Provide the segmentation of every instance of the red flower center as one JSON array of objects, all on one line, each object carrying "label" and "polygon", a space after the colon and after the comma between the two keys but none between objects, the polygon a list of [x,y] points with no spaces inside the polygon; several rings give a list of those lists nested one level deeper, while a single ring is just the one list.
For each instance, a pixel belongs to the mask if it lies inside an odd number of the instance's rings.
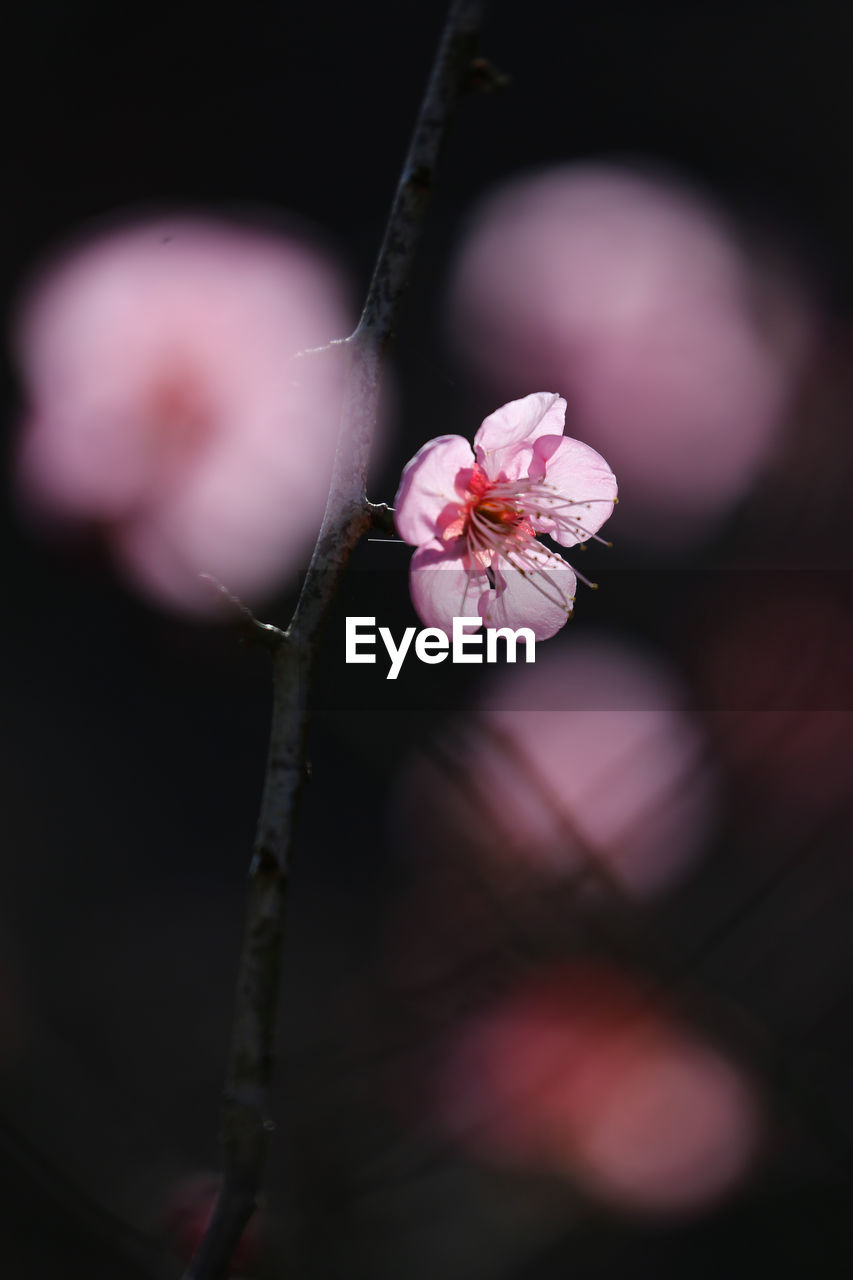
[{"label": "red flower center", "polygon": [[475,464],[468,488],[468,498],[464,510],[465,533],[469,532],[472,526],[482,521],[496,531],[512,531],[518,529],[525,519],[523,510],[519,504],[494,493],[497,483],[491,480],[479,464]]}]

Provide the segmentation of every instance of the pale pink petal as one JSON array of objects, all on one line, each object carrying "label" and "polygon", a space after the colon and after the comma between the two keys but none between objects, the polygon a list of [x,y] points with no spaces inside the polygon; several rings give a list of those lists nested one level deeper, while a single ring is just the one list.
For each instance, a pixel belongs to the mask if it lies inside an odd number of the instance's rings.
[{"label": "pale pink petal", "polygon": [[467,567],[471,562],[461,542],[443,543],[435,539],[421,547],[413,554],[410,570],[410,590],[413,604],[419,616],[426,626],[437,627],[451,636],[454,617],[481,617],[489,589],[488,577],[483,570]]},{"label": "pale pink petal", "polygon": [[23,490],[40,512],[49,513],[63,519],[118,519],[144,498],[159,470],[157,458],[133,423],[126,429],[117,412],[109,408],[94,408],[81,414],[74,410],[41,412],[30,419],[19,453],[19,477]]},{"label": "pale pink petal", "polygon": [[496,587],[490,590],[483,615],[485,625],[491,627],[531,628],[539,641],[549,638],[565,625],[572,611],[576,587],[576,577],[570,566],[559,556],[550,552],[540,544],[531,540],[522,557],[511,562],[501,558],[499,570],[495,572]]},{"label": "pale pink petal", "polygon": [[319,356],[300,370],[300,384],[283,388],[280,403],[269,402],[267,387],[255,397],[247,386],[231,412],[240,430],[221,430],[187,470],[182,483],[166,491],[161,498],[112,528],[110,542],[119,562],[155,597],[171,605],[202,612],[217,608],[217,596],[199,576],[209,574],[248,601],[262,598],[287,565],[306,562],[319,527],[328,487],[334,433],[328,429],[340,418],[339,396],[333,392]]},{"label": "pale pink petal", "polygon": [[97,523],[132,580],[160,601],[189,611],[210,610],[215,597],[198,584],[198,574],[209,572],[247,600],[257,600],[305,562],[322,516],[339,422],[343,366],[337,352],[296,361],[295,352],[344,336],[351,328],[337,272],[308,246],[267,232],[200,219],[177,217],[116,229],[65,254],[47,267],[26,297],[15,329],[29,407],[19,457],[23,495],[41,512]]},{"label": "pale pink petal", "polygon": [[534,518],[533,523],[538,531],[548,533],[563,546],[572,546],[586,541],[612,514],[617,492],[616,478],[604,458],[596,451],[580,441],[567,437],[543,436],[535,441],[530,469],[531,476],[543,476],[545,484],[558,495],[551,504],[547,498],[543,506],[553,505],[562,520],[558,523],[546,516]]},{"label": "pale pink petal", "polygon": [[[693,872],[719,832],[720,784],[704,730],[684,708],[687,695],[671,671],[641,651],[601,634],[567,636],[566,642],[537,646],[535,665],[521,661],[500,673],[484,691],[474,718],[477,726],[458,755],[450,790],[464,797],[457,807],[448,797],[446,778],[419,759],[410,769],[406,804],[418,836],[410,838],[413,848],[449,847],[480,859],[482,872],[503,889],[527,884],[535,894],[550,882],[564,884],[585,871],[617,885],[620,893],[646,902],[667,891]],[[754,727],[746,745],[733,736],[734,752],[770,755],[769,741]],[[740,734],[743,710],[731,713],[720,727]],[[782,753],[791,736],[771,712]],[[483,799],[474,809],[466,800],[476,785]],[[803,754],[797,749],[791,759],[804,772]],[[834,786],[842,767],[834,767]],[[821,765],[826,758],[817,745]]]},{"label": "pale pink petal", "polygon": [[688,1037],[674,1034],[641,1048],[626,1065],[612,1092],[578,1130],[575,1173],[596,1195],[634,1210],[659,1213],[694,1209],[716,1200],[741,1177],[754,1154],[759,1128],[755,1097],[742,1074],[718,1052]]},{"label": "pale pink petal", "polygon": [[816,348],[816,317],[798,275],[770,246],[753,239],[749,253],[718,210],[679,184],[634,170],[585,163],[513,179],[486,201],[457,260],[451,295],[454,334],[495,395],[510,395],[527,386],[552,386],[567,396],[569,432],[591,442],[612,464],[624,492],[619,531],[658,546],[675,536],[680,546],[711,531],[746,493],[781,442],[780,432]]},{"label": "pale pink petal", "polygon": [[408,543],[419,546],[432,540],[440,530],[440,519],[447,509],[460,503],[474,464],[474,458],[470,443],[460,436],[447,435],[436,438],[424,445],[405,467],[395,501],[395,522],[398,533]]},{"label": "pale pink petal", "polygon": [[474,443],[478,459],[490,477],[495,478],[502,472],[509,480],[525,474],[534,442],[542,435],[562,435],[565,422],[566,401],[556,393],[537,392],[504,405],[486,418],[475,435]]},{"label": "pale pink petal", "polygon": [[572,877],[589,860],[630,895],[648,900],[684,878],[707,851],[715,829],[719,797],[715,774],[708,762],[708,739],[684,708],[686,694],[671,671],[641,651],[602,633],[539,652],[535,666],[519,666],[499,677],[485,694],[480,714],[486,730],[466,766],[490,791],[489,819],[501,836],[490,841],[490,857],[495,866],[526,865],[535,876]]},{"label": "pale pink petal", "polygon": [[752,1083],[736,1064],[700,1039],[625,975],[574,964],[551,974],[541,972],[456,1033],[437,1081],[437,1119],[444,1130],[484,1161],[568,1177],[594,1196],[630,1212],[675,1213],[706,1207],[737,1185],[749,1169],[761,1135],[760,1106]]}]

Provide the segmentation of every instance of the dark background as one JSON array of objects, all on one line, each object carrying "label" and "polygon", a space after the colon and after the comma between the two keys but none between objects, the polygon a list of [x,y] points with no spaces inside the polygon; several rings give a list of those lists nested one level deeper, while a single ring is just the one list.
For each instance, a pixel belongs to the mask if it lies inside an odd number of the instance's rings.
[{"label": "dark background", "polygon": [[[268,1275],[495,1278],[716,1275],[739,1266],[782,1275],[839,1276],[853,1263],[849,1202],[853,1164],[853,983],[851,815],[843,782],[819,808],[792,821],[779,790],[735,789],[717,861],[645,922],[674,949],[695,934],[717,936],[696,981],[726,1030],[757,1059],[774,1119],[771,1149],[758,1177],[734,1200],[697,1221],[652,1227],[573,1216],[555,1192],[472,1170],[388,1101],[428,1049],[437,996],[414,996],[389,965],[386,930],[411,871],[384,818],[396,763],[440,723],[458,694],[436,697],[424,668],[400,696],[378,682],[353,694],[333,638],[344,613],[381,611],[394,631],[411,623],[401,547],[362,547],[334,618],[319,675],[310,785],[299,838],[282,995],[282,1059],[270,1173]],[[180,1267],[161,1250],[162,1213],[185,1176],[217,1166],[216,1121],[241,927],[243,886],[261,780],[268,710],[267,660],[226,628],[208,628],[154,612],[121,587],[91,543],[56,545],[34,536],[12,500],[3,524],[10,554],[4,579],[0,893],[0,1260],[10,1276],[170,1276]],[[129,206],[280,207],[315,225],[351,267],[359,294],[365,287],[444,11],[442,3],[159,5],[33,2],[17,10],[9,43],[13,91],[6,117],[4,283],[10,300],[42,253],[88,220]],[[372,497],[392,501],[401,465],[430,435],[469,431],[493,406],[457,365],[444,337],[442,305],[451,251],[474,199],[518,168],[588,156],[647,157],[692,178],[734,212],[774,225],[805,262],[826,313],[839,438],[849,440],[846,387],[853,280],[853,180],[850,159],[852,11],[844,4],[529,3],[492,5],[481,48],[512,81],[503,93],[472,96],[455,122],[393,355],[396,389],[393,427]],[[833,598],[848,599],[849,501],[824,514],[816,542],[794,542],[772,492],[689,558],[651,559],[618,544],[599,576],[606,589],[584,599],[581,627],[610,624],[667,651],[689,670],[691,630],[712,570],[719,590],[744,546],[781,546],[779,566],[798,597],[827,572]],[[508,970],[498,953],[464,989],[474,1001]],[[7,369],[6,441],[12,441],[20,393]],[[780,856],[745,865],[756,844]],[[834,761],[850,750],[844,734],[831,746]],[[804,747],[800,768],[823,770]],[[284,597],[266,615],[287,618]]]}]

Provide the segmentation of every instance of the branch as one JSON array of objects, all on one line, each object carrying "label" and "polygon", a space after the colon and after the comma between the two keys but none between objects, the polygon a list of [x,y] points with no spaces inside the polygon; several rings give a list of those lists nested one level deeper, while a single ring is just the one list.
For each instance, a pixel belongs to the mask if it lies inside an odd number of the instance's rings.
[{"label": "branch", "polygon": [[275,1015],[285,903],[296,808],[306,774],[307,701],[309,680],[320,628],[352,550],[373,520],[373,510],[365,496],[366,474],[377,411],[382,357],[393,332],[422,226],[442,140],[460,92],[469,80],[475,38],[486,0],[453,0],[395,195],[364,309],[355,332],[344,342],[348,362],[340,433],[325,515],[294,615],[286,632],[268,636],[274,647],[274,696],[270,742],[262,801],[249,877],[246,929],[238,978],[231,1053],[222,1118],[224,1178],[214,1215],[183,1280],[225,1280],[239,1239],[256,1206],[272,1123],[267,1110],[274,1055]]},{"label": "branch", "polygon": [[394,520],[394,509],[386,503],[377,503],[368,502],[367,506],[370,519],[371,528],[390,535],[394,535],[396,531]]},{"label": "branch", "polygon": [[213,596],[218,602],[227,606],[245,638],[262,644],[269,649],[275,649],[285,640],[285,633],[273,624],[261,622],[239,597],[233,594],[217,579],[212,574],[201,574],[201,581],[210,589]]}]

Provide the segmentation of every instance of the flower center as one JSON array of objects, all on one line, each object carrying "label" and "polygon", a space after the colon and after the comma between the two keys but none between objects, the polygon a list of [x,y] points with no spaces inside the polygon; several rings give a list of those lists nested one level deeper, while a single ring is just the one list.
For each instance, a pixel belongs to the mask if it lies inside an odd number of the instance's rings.
[{"label": "flower center", "polygon": [[454,525],[453,532],[466,538],[470,552],[485,566],[491,565],[493,555],[506,555],[513,549],[518,550],[535,539],[535,532],[528,517],[521,495],[506,491],[506,486],[488,477],[483,468],[476,463],[467,489],[466,500]]},{"label": "flower center", "polygon": [[473,505],[469,515],[469,524],[473,521],[484,521],[497,529],[516,529],[524,520],[524,514],[520,507],[497,498],[487,498]]},{"label": "flower center", "polygon": [[187,468],[199,454],[211,435],[213,424],[211,412],[201,387],[191,371],[176,368],[166,370],[151,386],[143,406],[145,417],[145,439],[158,468],[158,481],[163,484],[181,478]]}]

